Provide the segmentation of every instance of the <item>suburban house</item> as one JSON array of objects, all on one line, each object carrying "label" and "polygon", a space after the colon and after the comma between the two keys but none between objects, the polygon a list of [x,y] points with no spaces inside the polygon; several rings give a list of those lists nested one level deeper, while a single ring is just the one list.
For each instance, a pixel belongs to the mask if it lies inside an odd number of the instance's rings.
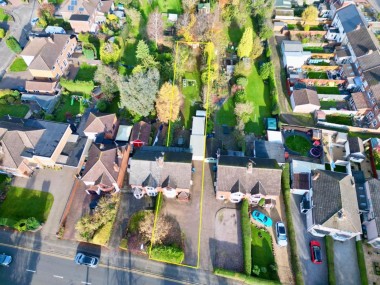
[{"label": "suburban house", "polygon": [[28,93],[39,94],[52,95],[58,93],[59,90],[57,81],[43,81],[31,80],[25,82],[25,89]]},{"label": "suburban house", "polygon": [[307,230],[313,235],[322,237],[329,235],[334,239],[340,241],[348,240],[361,234],[361,223],[356,193],[354,178],[351,176],[343,173],[319,170],[312,171],[312,193],[311,200],[312,206],[311,210],[306,213],[306,218]]},{"label": "suburban house", "polygon": [[0,163],[0,171],[7,174],[25,177],[29,177],[33,173],[34,169],[44,167],[54,167],[64,165],[75,167],[79,167],[80,162],[83,161],[83,147],[86,140],[78,137],[77,135],[73,134],[69,124],[49,121],[30,119],[25,120],[13,118],[6,116],[0,122],[0,154],[1,158]]},{"label": "suburban house", "polygon": [[325,170],[325,165],[323,164],[315,163],[307,161],[292,159],[290,166],[291,193],[295,194],[302,195],[309,192],[312,188],[311,181],[311,172],[317,169],[321,170]]},{"label": "suburban house", "polygon": [[150,124],[143,121],[138,122],[134,124],[134,125],[131,132],[130,139],[130,144],[131,144],[135,147],[140,147],[145,145],[146,146],[150,144],[150,138],[152,126]]},{"label": "suburban house", "polygon": [[88,159],[81,177],[81,180],[89,187],[85,190],[89,194],[95,193],[99,195],[106,192],[118,192],[122,186],[127,166],[127,163],[122,161],[128,160],[129,153],[125,146],[121,147],[114,145],[95,144],[93,143],[90,148],[88,154]]},{"label": "suburban house", "polygon": [[369,205],[370,205],[369,211],[365,217],[363,224],[366,228],[367,232],[367,239],[369,244],[375,248],[380,249],[380,180],[373,178],[368,180],[366,184],[368,185],[368,197],[370,201]]},{"label": "suburban house", "polygon": [[261,199],[270,199],[278,197],[281,191],[281,180],[282,170],[277,163],[275,159],[264,159],[244,157],[234,156],[229,156],[221,155],[218,159],[218,164],[215,186],[216,184],[216,199],[223,200],[227,200],[233,203],[239,203],[243,198],[248,199],[251,204],[258,204]]},{"label": "suburban house", "polygon": [[88,118],[84,129],[84,133],[90,140],[102,142],[104,140],[114,140],[118,131],[119,123],[117,118],[115,114],[111,114],[95,113],[91,112]]},{"label": "suburban house", "polygon": [[185,200],[189,199],[191,184],[192,186],[192,154],[189,152],[175,152],[170,149],[172,148],[163,148],[162,151],[158,150],[154,147],[142,147],[134,154],[130,161],[129,183],[134,193],[135,198],[140,199],[145,195],[151,196],[155,196],[161,191],[166,198],[176,198]]},{"label": "suburban house", "polygon": [[313,90],[307,89],[301,89],[299,90],[294,90],[290,98],[291,104],[293,111],[293,112],[304,113],[311,113],[317,110],[319,110],[321,106],[320,103],[317,92]]},{"label": "suburban house", "polygon": [[303,46],[301,42],[299,41],[294,41],[284,40],[281,44],[281,48],[283,59],[283,63],[285,68],[290,68],[288,67],[296,68],[300,68],[306,63],[309,58],[311,58],[311,52],[309,51],[303,51]]},{"label": "suburban house", "polygon": [[191,131],[192,130],[190,138],[190,147],[191,151],[193,154],[193,160],[200,160],[202,161],[204,159],[205,151],[206,133],[205,135],[206,130],[205,129],[206,113],[207,112],[198,110],[196,114],[198,115],[194,116],[193,117],[192,127]]},{"label": "suburban house", "polygon": [[77,40],[74,35],[56,34],[48,37],[39,37],[31,38],[23,50],[20,55],[24,60],[27,65],[30,72],[35,79],[56,80],[64,74],[69,65],[68,60],[73,53],[77,44]]},{"label": "suburban house", "polygon": [[113,1],[87,0],[66,0],[61,6],[58,13],[60,13],[65,20],[69,22],[75,33],[88,32],[97,32],[99,23],[105,22],[105,14],[110,12],[113,8]]}]

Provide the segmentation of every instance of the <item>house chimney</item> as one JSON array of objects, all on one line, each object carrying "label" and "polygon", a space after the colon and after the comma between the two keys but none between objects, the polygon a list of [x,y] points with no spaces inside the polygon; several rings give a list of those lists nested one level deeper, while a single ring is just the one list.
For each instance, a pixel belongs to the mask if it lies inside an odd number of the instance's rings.
[{"label": "house chimney", "polygon": [[345,219],[345,215],[343,210],[342,208],[339,212],[338,210],[337,216],[338,214],[338,220],[341,221]]},{"label": "house chimney", "polygon": [[357,25],[355,30],[360,30],[361,26],[359,23],[358,25]]},{"label": "house chimney", "polygon": [[117,156],[120,158],[124,157],[123,156],[121,149],[118,147],[117,148]]},{"label": "house chimney", "polygon": [[164,152],[162,152],[160,157],[156,159],[157,165],[161,168],[163,168],[164,164]]},{"label": "house chimney", "polygon": [[103,150],[105,146],[103,146],[105,145],[101,143],[99,147],[100,150]]},{"label": "house chimney", "polygon": [[54,42],[53,38],[49,36],[48,38],[47,38],[50,43],[54,43]]},{"label": "house chimney", "polygon": [[115,172],[119,172],[120,169],[116,162],[114,162],[113,167],[113,168]]},{"label": "house chimney", "polygon": [[313,176],[313,181],[315,181],[320,177],[320,173],[318,172],[317,174]]},{"label": "house chimney", "polygon": [[247,165],[247,173],[250,173],[251,174],[253,170],[253,162],[251,161],[249,161]]}]

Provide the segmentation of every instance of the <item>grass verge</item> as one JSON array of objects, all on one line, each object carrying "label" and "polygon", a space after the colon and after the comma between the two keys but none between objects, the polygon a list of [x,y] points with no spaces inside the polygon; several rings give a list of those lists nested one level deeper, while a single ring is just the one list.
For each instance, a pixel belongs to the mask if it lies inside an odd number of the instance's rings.
[{"label": "grass verge", "polygon": [[23,58],[15,58],[15,59],[12,64],[9,68],[10,71],[13,72],[20,72],[25,71],[27,70],[27,66]]},{"label": "grass verge", "polygon": [[336,283],[335,273],[334,254],[334,241],[332,237],[331,236],[327,236],[325,237],[326,245],[327,263],[328,267],[328,276],[329,284],[331,285],[335,285]]},{"label": "grass verge", "polygon": [[360,240],[358,241],[356,241],[356,248],[358,263],[360,273],[361,283],[363,285],[369,284],[369,282],[367,276],[367,272],[364,255],[363,246],[362,241]]},{"label": "grass verge", "polygon": [[214,275],[220,276],[238,281],[243,282],[243,284],[262,285],[268,285],[281,284],[277,281],[271,280],[266,280],[259,278],[251,276],[248,276],[242,273],[240,273],[224,269],[218,268],[217,267],[214,271]]},{"label": "grass verge", "polygon": [[2,117],[6,115],[9,115],[13,117],[24,118],[27,113],[28,113],[29,109],[30,108],[26,105],[19,104],[11,105],[0,104],[0,117]]},{"label": "grass verge", "polygon": [[251,224],[249,216],[249,209],[248,200],[244,199],[242,203],[241,214],[241,220],[243,247],[243,252],[244,270],[245,274],[250,275],[251,275],[252,265],[252,255],[251,244],[252,240],[251,231]]}]

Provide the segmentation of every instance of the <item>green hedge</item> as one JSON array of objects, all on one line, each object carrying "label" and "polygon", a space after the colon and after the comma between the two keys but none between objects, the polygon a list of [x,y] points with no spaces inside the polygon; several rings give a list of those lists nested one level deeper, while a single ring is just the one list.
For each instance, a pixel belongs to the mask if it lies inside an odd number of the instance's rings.
[{"label": "green hedge", "polygon": [[332,237],[331,236],[327,236],[325,237],[326,245],[327,260],[328,270],[328,275],[329,285],[335,285],[336,283],[335,273],[334,254],[334,241]]},{"label": "green hedge", "polygon": [[9,37],[6,41],[6,44],[10,50],[17,54],[21,53],[22,49],[18,41],[13,37]]},{"label": "green hedge", "polygon": [[77,92],[87,94],[91,94],[91,93],[94,88],[94,82],[92,81],[82,81],[74,80],[76,81],[65,79],[66,78],[61,78],[60,81],[61,86],[65,88],[67,90],[71,92]]},{"label": "green hedge", "polygon": [[367,276],[367,272],[366,267],[364,255],[362,241],[360,240],[358,241],[356,241],[356,249],[358,261],[358,264],[360,273],[361,283],[362,285],[366,285],[369,284]]},{"label": "green hedge", "polygon": [[184,258],[184,251],[181,249],[175,246],[158,245],[151,248],[151,254],[150,258],[165,262],[179,264],[183,262]]},{"label": "green hedge", "polygon": [[248,284],[257,285],[255,284],[262,285],[269,285],[280,284],[279,282],[271,280],[266,280],[259,278],[251,276],[248,276],[242,273],[240,273],[224,269],[219,268],[215,268],[214,273],[215,275],[233,279],[245,283],[243,284]]},{"label": "green hedge", "polygon": [[353,124],[353,120],[351,116],[349,115],[340,114],[336,113],[337,114],[330,114],[326,115],[326,121],[330,123],[340,124],[341,125],[352,126]]},{"label": "green hedge", "polygon": [[251,275],[252,267],[252,263],[251,242],[252,238],[251,237],[251,224],[249,216],[249,205],[248,200],[244,199],[242,203],[241,214],[242,239],[243,241],[243,250],[244,270],[245,274],[250,275]]},{"label": "green hedge", "polygon": [[295,280],[298,285],[304,284],[304,282],[301,267],[299,261],[299,256],[298,256],[296,240],[294,227],[291,212],[291,201],[290,184],[290,180],[289,163],[286,163],[282,173],[282,189],[284,197],[285,209],[287,220],[288,232],[288,236],[290,245],[291,259],[291,264],[292,270],[295,275]]}]

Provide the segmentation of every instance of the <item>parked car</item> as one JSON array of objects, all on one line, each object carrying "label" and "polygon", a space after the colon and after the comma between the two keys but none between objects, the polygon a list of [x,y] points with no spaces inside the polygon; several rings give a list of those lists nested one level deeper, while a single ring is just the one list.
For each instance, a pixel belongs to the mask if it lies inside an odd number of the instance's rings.
[{"label": "parked car", "polygon": [[35,18],[33,18],[30,23],[32,23],[30,24],[34,27],[39,20],[39,18],[37,17]]},{"label": "parked car", "polygon": [[97,266],[99,262],[99,258],[87,255],[83,253],[77,253],[77,254],[75,258],[75,263],[81,265],[85,265],[89,267],[93,267],[93,268],[97,267]]},{"label": "parked car", "polygon": [[287,246],[287,239],[285,225],[281,222],[277,222],[276,225],[276,232],[277,244],[280,246]]},{"label": "parked car", "polygon": [[2,0],[0,0],[0,6],[4,6],[2,7],[7,6],[7,2]]},{"label": "parked car", "polygon": [[256,210],[252,213],[252,218],[263,224],[263,225],[267,227],[271,227],[272,225],[272,220],[264,214]]},{"label": "parked car", "polygon": [[9,265],[12,261],[12,257],[3,253],[4,254],[0,254],[0,265],[5,266],[9,266]]},{"label": "parked car", "polygon": [[316,264],[320,264],[322,263],[321,250],[320,243],[317,241],[313,240],[311,241],[310,242],[310,247],[311,257],[311,261]]}]

